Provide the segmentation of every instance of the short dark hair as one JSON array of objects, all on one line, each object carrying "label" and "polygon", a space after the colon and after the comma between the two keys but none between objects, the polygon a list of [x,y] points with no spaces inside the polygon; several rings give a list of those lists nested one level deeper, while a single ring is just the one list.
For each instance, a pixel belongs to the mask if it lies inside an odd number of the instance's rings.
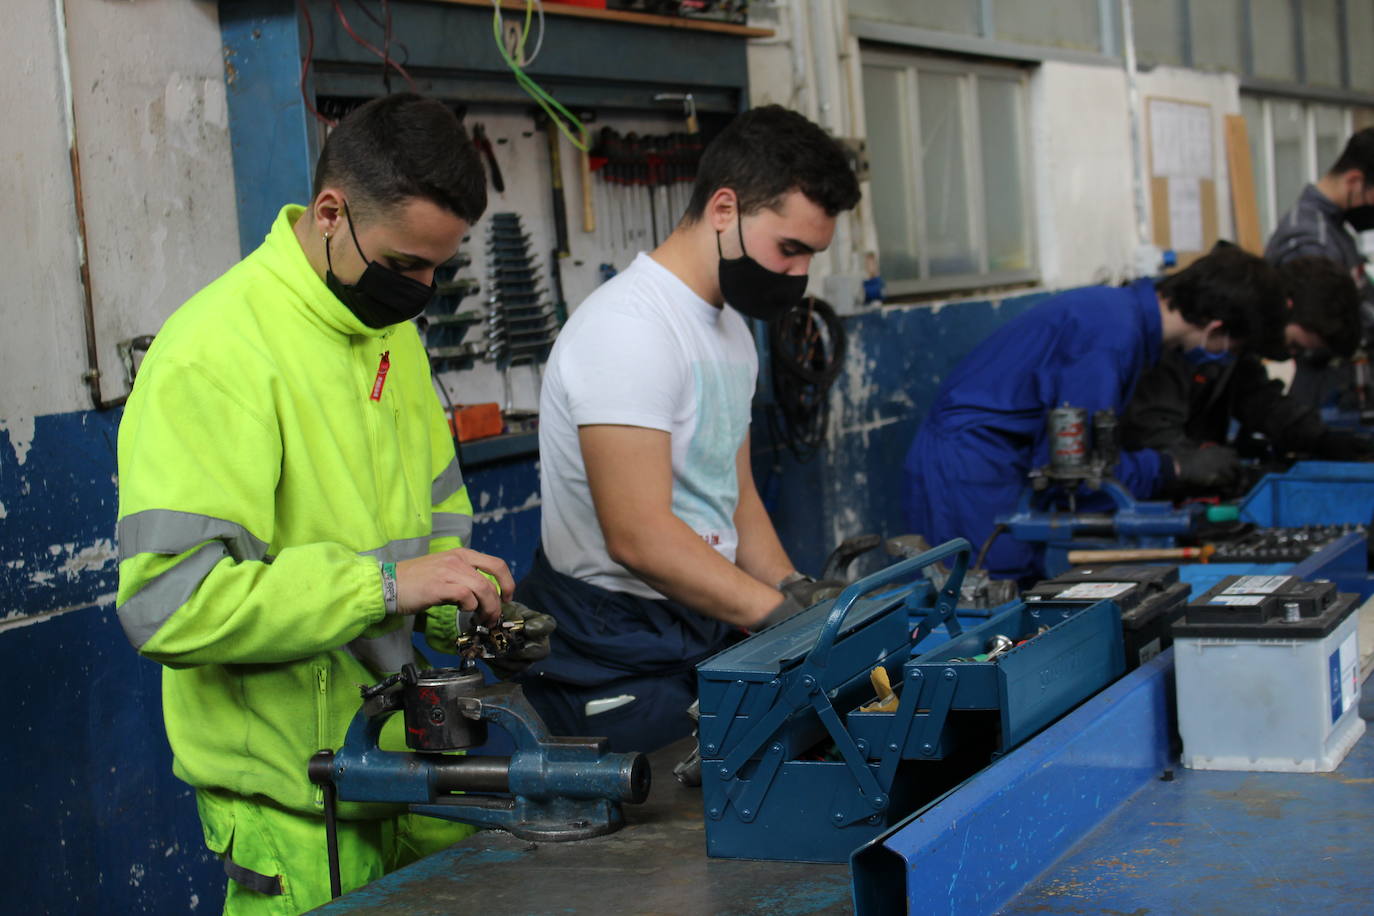
[{"label": "short dark hair", "polygon": [[1231,243],[1219,243],[1210,252],[1179,272],[1162,279],[1157,285],[1158,294],[1190,324],[1201,327],[1214,320],[1220,321],[1225,332],[1236,339],[1245,341],[1248,348],[1267,355],[1287,354],[1282,337],[1286,321],[1286,288],[1282,275],[1262,258],[1248,253]]},{"label": "short dark hair", "polygon": [[412,198],[423,198],[445,208],[469,224],[477,222],[487,206],[486,175],[473,145],[457,116],[442,102],[410,93],[398,93],[369,101],[345,116],[327,137],[317,164],[313,190],[315,198],[326,185],[337,185],[349,194],[350,211],[356,214],[388,210]]},{"label": "short dark hair", "polygon": [[1350,273],[1337,263],[1324,257],[1308,256],[1291,260],[1278,267],[1286,283],[1287,293],[1293,304],[1288,316],[1290,322],[1321,336],[1330,352],[1348,359],[1359,345],[1361,331],[1359,314],[1360,302],[1359,292]]},{"label": "short dark hair", "polygon": [[801,114],[778,105],[767,105],[744,112],[731,121],[707,147],[699,164],[696,180],[683,222],[692,224],[701,218],[712,195],[721,188],[730,188],[736,193],[741,214],[749,214],[764,208],[776,208],[787,193],[797,189],[832,217],[855,206],[860,199],[859,183],[840,144]]},{"label": "short dark hair", "polygon": [[1340,156],[1331,167],[1328,174],[1337,175],[1353,169],[1359,170],[1367,183],[1374,183],[1374,127],[1369,127],[1352,134]]}]

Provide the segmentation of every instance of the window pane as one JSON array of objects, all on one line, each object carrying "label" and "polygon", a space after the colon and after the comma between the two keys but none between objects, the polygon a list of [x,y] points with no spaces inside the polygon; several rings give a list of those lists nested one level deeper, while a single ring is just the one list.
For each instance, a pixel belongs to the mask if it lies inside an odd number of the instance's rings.
[{"label": "window pane", "polygon": [[[1304,58],[1307,83],[1328,86],[1340,86],[1340,42],[1338,21],[1337,0],[1304,0],[1302,6]],[[1363,47],[1360,53],[1368,53]]]},{"label": "window pane", "polygon": [[1300,103],[1272,100],[1270,106],[1274,143],[1275,200],[1277,209],[1280,213],[1286,212],[1294,205],[1308,178],[1302,150],[1303,137],[1305,133],[1305,120]]},{"label": "window pane", "polygon": [[1316,174],[1309,177],[1315,178],[1329,169],[1336,161],[1344,147],[1347,137],[1344,114],[1344,109],[1328,106],[1313,106],[1316,160],[1315,165]]},{"label": "window pane", "polygon": [[[1101,51],[1099,10],[1097,0],[1037,0],[1031,3],[1024,0],[993,0],[993,23],[996,37],[1003,40],[1091,51]],[[939,5],[939,3],[919,3],[915,5]]]},{"label": "window pane", "polygon": [[1241,96],[1242,113],[1246,121],[1248,144],[1250,149],[1261,231],[1266,238],[1273,231],[1275,216],[1270,205],[1267,181],[1269,157],[1268,149],[1264,142],[1263,111],[1263,103],[1257,98],[1250,96]]},{"label": "window pane", "polygon": [[1137,2],[1133,4],[1132,24],[1137,59],[1140,65],[1182,65],[1181,27],[1178,4],[1172,1],[1156,0],[1156,2]]},{"label": "window pane", "polygon": [[1374,91],[1374,54],[1367,53],[1371,43],[1374,42],[1374,0],[1347,0],[1347,46],[1349,50],[1351,88],[1367,92]]},{"label": "window pane", "polygon": [[1292,81],[1297,79],[1293,37],[1294,31],[1289,0],[1251,0],[1251,28],[1253,47],[1253,63],[1256,76],[1274,79]]},{"label": "window pane", "polygon": [[1195,66],[1204,69],[1217,69],[1240,73],[1242,65],[1240,40],[1242,25],[1241,0],[1191,0],[1189,5],[1191,26],[1192,51]]},{"label": "window pane", "polygon": [[965,150],[963,111],[960,88],[966,77],[923,71],[918,74],[918,106],[920,121],[926,248],[930,276],[944,276],[977,272],[978,258],[971,241],[970,212],[967,175],[968,157]]},{"label": "window pane", "polygon": [[881,270],[888,282],[919,279],[919,266],[915,256],[916,246],[910,215],[915,202],[911,179],[913,156],[909,141],[911,101],[906,90],[903,70],[887,67],[863,66],[865,114],[871,173],[871,201],[880,250]]},{"label": "window pane", "polygon": [[938,2],[921,2],[913,3],[908,0],[850,0],[848,7],[850,15],[858,18],[897,23],[936,30],[978,35],[978,0],[942,0]]},{"label": "window pane", "polygon": [[1019,81],[981,77],[978,82],[980,145],[982,151],[984,216],[989,272],[1030,269],[1031,265],[1022,165],[1025,156],[1024,145],[1025,130]]}]

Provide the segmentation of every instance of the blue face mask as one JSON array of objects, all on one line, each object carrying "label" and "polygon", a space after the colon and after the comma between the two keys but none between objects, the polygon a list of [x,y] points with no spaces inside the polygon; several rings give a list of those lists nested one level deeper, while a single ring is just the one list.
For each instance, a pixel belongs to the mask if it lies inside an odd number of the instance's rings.
[{"label": "blue face mask", "polygon": [[1229,365],[1235,358],[1234,354],[1228,350],[1213,352],[1202,346],[1198,346],[1183,352],[1184,358],[1192,365],[1196,367],[1212,364],[1220,366]]}]

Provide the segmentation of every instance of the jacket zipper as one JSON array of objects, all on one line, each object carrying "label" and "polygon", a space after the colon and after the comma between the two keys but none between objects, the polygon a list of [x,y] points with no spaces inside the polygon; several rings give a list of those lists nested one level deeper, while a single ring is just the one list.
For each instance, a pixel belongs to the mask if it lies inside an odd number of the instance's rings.
[{"label": "jacket zipper", "polygon": [[[329,747],[328,724],[328,673],[326,667],[318,665],[314,667],[317,685],[316,705],[317,709],[317,748],[324,749]],[[314,805],[318,808],[323,809],[324,803],[324,790],[322,785],[315,785]]]}]

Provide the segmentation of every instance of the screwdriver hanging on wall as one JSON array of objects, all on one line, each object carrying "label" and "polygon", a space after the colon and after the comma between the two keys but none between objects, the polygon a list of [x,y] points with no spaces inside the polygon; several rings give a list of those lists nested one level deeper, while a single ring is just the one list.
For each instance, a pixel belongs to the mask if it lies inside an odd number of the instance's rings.
[{"label": "screwdriver hanging on wall", "polygon": [[505,193],[505,183],[495,155],[493,147],[486,134],[484,125],[480,123],[474,123],[472,127],[472,141],[485,163],[494,190],[498,193]]}]

